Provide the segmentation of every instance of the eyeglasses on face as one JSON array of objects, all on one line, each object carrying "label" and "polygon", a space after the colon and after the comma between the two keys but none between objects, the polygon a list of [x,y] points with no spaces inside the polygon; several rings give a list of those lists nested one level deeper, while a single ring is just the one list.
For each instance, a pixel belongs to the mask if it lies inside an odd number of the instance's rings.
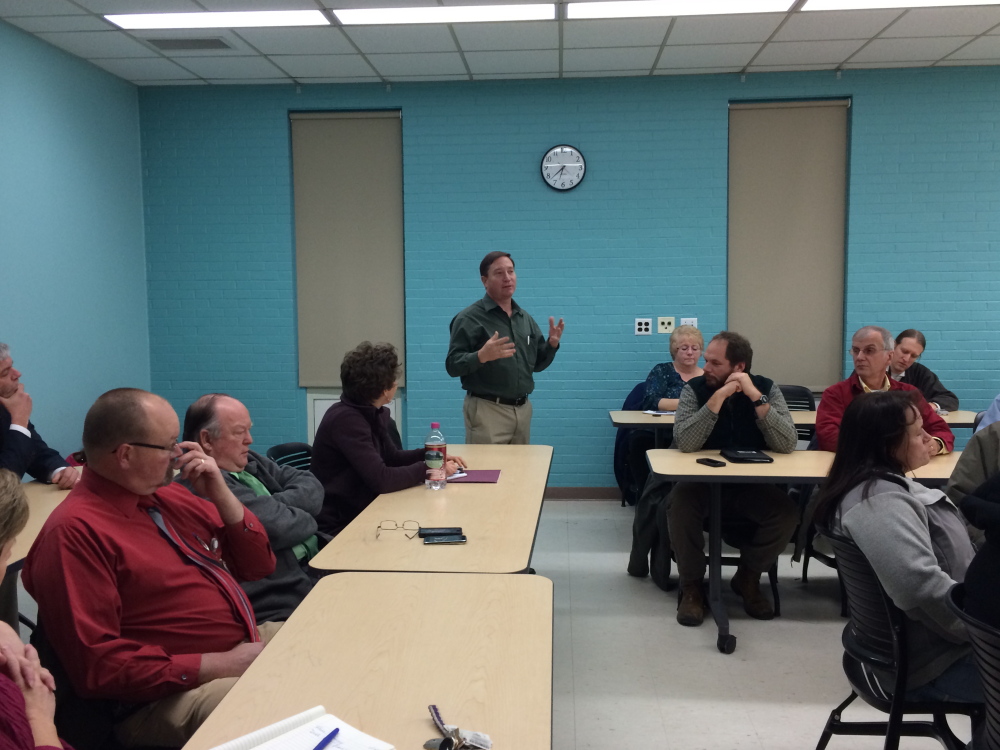
[{"label": "eyeglasses on face", "polygon": [[178,442],[174,441],[171,445],[165,446],[140,442],[132,442],[124,443],[127,445],[147,448],[164,451],[172,453],[178,448]]},{"label": "eyeglasses on face", "polygon": [[385,520],[380,523],[376,531],[376,539],[379,539],[382,530],[389,531],[402,529],[408,539],[414,538],[420,530],[420,523],[410,520],[404,521],[402,525],[397,524],[395,520]]},{"label": "eyeglasses on face", "polygon": [[868,346],[862,349],[857,347],[852,347],[849,351],[852,356],[856,357],[862,354],[867,357],[871,357],[880,352],[886,351],[882,348],[873,346]]}]

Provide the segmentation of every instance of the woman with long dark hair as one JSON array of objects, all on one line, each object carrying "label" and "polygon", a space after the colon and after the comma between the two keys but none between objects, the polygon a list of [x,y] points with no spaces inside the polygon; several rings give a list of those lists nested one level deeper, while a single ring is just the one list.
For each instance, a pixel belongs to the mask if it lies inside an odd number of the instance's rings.
[{"label": "woman with long dark hair", "polygon": [[983,702],[982,686],[970,654],[964,624],[949,611],[946,601],[951,586],[962,581],[975,552],[962,514],[941,490],[926,488],[905,475],[928,463],[938,447],[924,430],[919,409],[908,391],[889,391],[859,395],[846,409],[841,426],[836,455],[816,510],[817,523],[852,539],[866,556],[892,601],[912,620],[907,627],[910,661],[906,685],[911,700],[950,700]]}]

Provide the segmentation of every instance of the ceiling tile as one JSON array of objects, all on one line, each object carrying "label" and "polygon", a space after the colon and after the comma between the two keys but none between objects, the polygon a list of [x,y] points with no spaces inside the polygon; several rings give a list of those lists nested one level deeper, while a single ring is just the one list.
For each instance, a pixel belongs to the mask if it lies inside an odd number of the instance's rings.
[{"label": "ceiling tile", "polygon": [[948,61],[955,60],[979,60],[996,59],[1000,58],[1000,36],[989,35],[976,39],[964,47],[956,51],[948,57]]},{"label": "ceiling tile", "polygon": [[7,17],[6,21],[32,33],[53,32],[68,32],[113,30],[117,29],[107,21],[92,15],[55,15],[47,16]]},{"label": "ceiling tile", "polygon": [[78,14],[85,13],[81,8],[67,0],[17,0],[0,0],[0,17],[33,15]]},{"label": "ceiling tile", "polygon": [[955,51],[962,45],[970,41],[971,37],[943,37],[941,38],[895,39],[875,39],[850,60],[850,62],[897,62],[939,59]]},{"label": "ceiling tile", "polygon": [[657,75],[687,75],[710,74],[715,74],[738,73],[742,70],[742,66],[738,67],[730,67],[720,68],[716,67],[702,68],[683,68],[657,69],[654,74]]},{"label": "ceiling tile", "polygon": [[196,12],[204,10],[195,0],[73,0],[79,5],[93,12],[104,14],[137,13],[170,12]]},{"label": "ceiling tile", "polygon": [[352,41],[365,53],[409,53],[432,52],[456,52],[456,46],[445,24],[422,24],[409,26],[380,26],[348,27],[343,30]]},{"label": "ceiling tile", "polygon": [[283,70],[297,79],[305,77],[340,77],[375,76],[375,73],[360,55],[355,54],[347,55],[279,55],[271,56],[272,61]]},{"label": "ceiling tile", "polygon": [[931,60],[923,61],[870,62],[862,63],[851,62],[845,63],[841,66],[845,69],[872,69],[895,68],[924,67],[929,66],[935,61]]},{"label": "ceiling tile", "polygon": [[501,74],[491,73],[489,74],[479,74],[474,76],[475,80],[524,79],[554,78],[558,77],[558,73],[535,73],[513,74]]},{"label": "ceiling tile", "polygon": [[381,83],[381,79],[373,74],[369,76],[341,77],[330,77],[308,78],[298,79],[300,84],[306,85],[317,84]]},{"label": "ceiling tile", "polygon": [[559,58],[557,50],[539,50],[537,51],[498,52],[466,52],[465,56],[470,69],[473,75],[479,74],[496,73],[504,74],[515,73],[558,72]]},{"label": "ceiling tile", "polygon": [[234,33],[265,54],[344,54],[355,53],[354,49],[337,27],[317,28],[304,28],[240,29]]},{"label": "ceiling tile", "polygon": [[206,10],[213,11],[242,11],[265,10],[317,10],[317,3],[313,0],[199,0]]},{"label": "ceiling tile", "polygon": [[235,80],[230,78],[212,79],[213,78],[206,79],[209,84],[232,86],[235,85],[293,85],[296,83],[288,78],[266,78],[256,79],[250,78]]},{"label": "ceiling tile", "polygon": [[681,17],[677,18],[668,40],[669,45],[742,43],[766,41],[785,17],[784,13],[777,14],[757,14]]},{"label": "ceiling tile", "polygon": [[92,32],[75,32],[43,33],[38,36],[54,45],[86,59],[94,58],[127,57],[159,57],[157,53],[120,31],[94,31]]},{"label": "ceiling tile", "polygon": [[936,63],[935,67],[977,66],[996,66],[999,60],[995,59],[965,60],[960,60],[950,59],[941,61]]},{"label": "ceiling tile", "polygon": [[833,70],[839,66],[839,63],[826,63],[824,64],[812,64],[808,65],[804,64],[788,65],[751,65],[747,70],[748,73],[782,72],[792,72]]},{"label": "ceiling tile", "polygon": [[700,45],[669,45],[664,48],[658,64],[658,70],[670,68],[739,67],[746,65],[760,48],[760,43],[748,44]]},{"label": "ceiling tile", "polygon": [[91,62],[119,77],[134,82],[157,80],[171,80],[194,79],[195,75],[169,60],[161,58],[137,59],[108,58],[104,59],[90,59]]},{"label": "ceiling tile", "polygon": [[584,71],[564,71],[563,78],[589,78],[612,77],[624,77],[649,76],[649,69],[644,69],[628,70],[624,69],[622,70]]},{"label": "ceiling tile", "polygon": [[902,10],[895,10],[802,12],[792,14],[788,21],[775,35],[774,40],[780,42],[849,39],[867,39],[872,37],[901,15]]},{"label": "ceiling tile", "polygon": [[207,79],[227,79],[231,81],[235,79],[264,79],[285,77],[284,73],[266,59],[262,57],[231,57],[196,57],[186,58],[182,64],[200,76]]},{"label": "ceiling tile", "polygon": [[469,81],[468,75],[443,74],[441,75],[415,76],[403,75],[394,75],[389,80],[393,82],[410,82],[433,81]]},{"label": "ceiling tile", "polygon": [[176,79],[143,81],[135,82],[140,86],[145,86],[149,87],[156,86],[199,86],[208,85],[207,81],[197,78],[180,80]]},{"label": "ceiling tile", "polygon": [[563,71],[585,71],[648,70],[653,66],[659,47],[630,47],[628,48],[591,49],[569,49],[564,51],[563,58]]},{"label": "ceiling tile", "polygon": [[467,72],[460,56],[457,52],[449,53],[401,54],[378,54],[368,55],[368,58],[380,73],[387,77],[402,75],[446,75],[450,74],[459,75]]},{"label": "ceiling tile", "polygon": [[661,45],[669,25],[669,19],[658,18],[648,19],[622,19],[565,21],[563,25],[563,43],[565,48],[589,48],[610,47],[655,46]]},{"label": "ceiling tile", "polygon": [[374,8],[397,7],[412,7],[435,6],[439,4],[434,0],[322,0],[323,7],[330,9],[351,9]]},{"label": "ceiling tile", "polygon": [[485,23],[454,24],[454,30],[462,49],[469,51],[540,49],[554,49],[558,47],[558,25],[554,22],[535,22]]},{"label": "ceiling tile", "polygon": [[1000,23],[1000,7],[957,7],[955,8],[911,9],[880,36],[887,37],[975,36],[984,33]]},{"label": "ceiling tile", "polygon": [[836,41],[787,42],[772,42],[766,45],[754,62],[759,65],[786,65],[839,63],[845,60],[863,44],[864,40],[840,40]]}]

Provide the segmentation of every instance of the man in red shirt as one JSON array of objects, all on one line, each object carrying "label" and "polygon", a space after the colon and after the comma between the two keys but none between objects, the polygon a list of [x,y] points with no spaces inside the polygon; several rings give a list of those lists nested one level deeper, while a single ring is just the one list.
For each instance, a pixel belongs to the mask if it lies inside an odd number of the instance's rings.
[{"label": "man in red shirt", "polygon": [[924,429],[934,440],[938,447],[938,454],[951,452],[954,445],[954,436],[947,424],[927,402],[916,387],[890,379],[886,371],[894,349],[894,340],[889,331],[878,326],[865,326],[858,330],[852,338],[851,352],[854,362],[854,371],[850,377],[827,388],[824,392],[817,410],[816,431],[819,450],[836,451],[841,421],[848,404],[858,395],[865,392],[893,390],[913,391],[920,410]]},{"label": "man in red shirt", "polygon": [[[194,442],[177,443],[180,422],[168,402],[153,394],[136,389],[117,389],[100,396],[86,416],[82,440],[87,460],[80,482],[46,522],[27,557],[23,571],[24,586],[38,603],[39,619],[76,692],[83,698],[101,698],[130,703],[134,710],[115,727],[121,744],[182,746],[263,648],[265,636],[256,626],[252,607],[236,580],[256,580],[272,573],[276,561],[261,523],[229,490],[215,462]],[[176,469],[201,497],[172,481]]]}]

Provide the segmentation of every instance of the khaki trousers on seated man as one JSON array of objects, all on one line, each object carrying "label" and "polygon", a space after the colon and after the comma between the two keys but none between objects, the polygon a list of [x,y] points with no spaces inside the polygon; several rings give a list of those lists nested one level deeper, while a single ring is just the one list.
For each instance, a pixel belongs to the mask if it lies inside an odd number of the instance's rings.
[{"label": "khaki trousers on seated man", "polygon": [[515,406],[497,403],[467,394],[463,404],[463,411],[466,433],[466,444],[529,444],[532,409],[531,403],[527,398],[521,406]]},{"label": "khaki trousers on seated man", "polygon": [[[181,747],[192,736],[237,682],[237,677],[215,679],[191,690],[176,694],[145,705],[116,726],[115,732],[118,742],[125,747]],[[265,644],[275,635],[284,623],[278,622],[264,622],[257,627]]]}]

